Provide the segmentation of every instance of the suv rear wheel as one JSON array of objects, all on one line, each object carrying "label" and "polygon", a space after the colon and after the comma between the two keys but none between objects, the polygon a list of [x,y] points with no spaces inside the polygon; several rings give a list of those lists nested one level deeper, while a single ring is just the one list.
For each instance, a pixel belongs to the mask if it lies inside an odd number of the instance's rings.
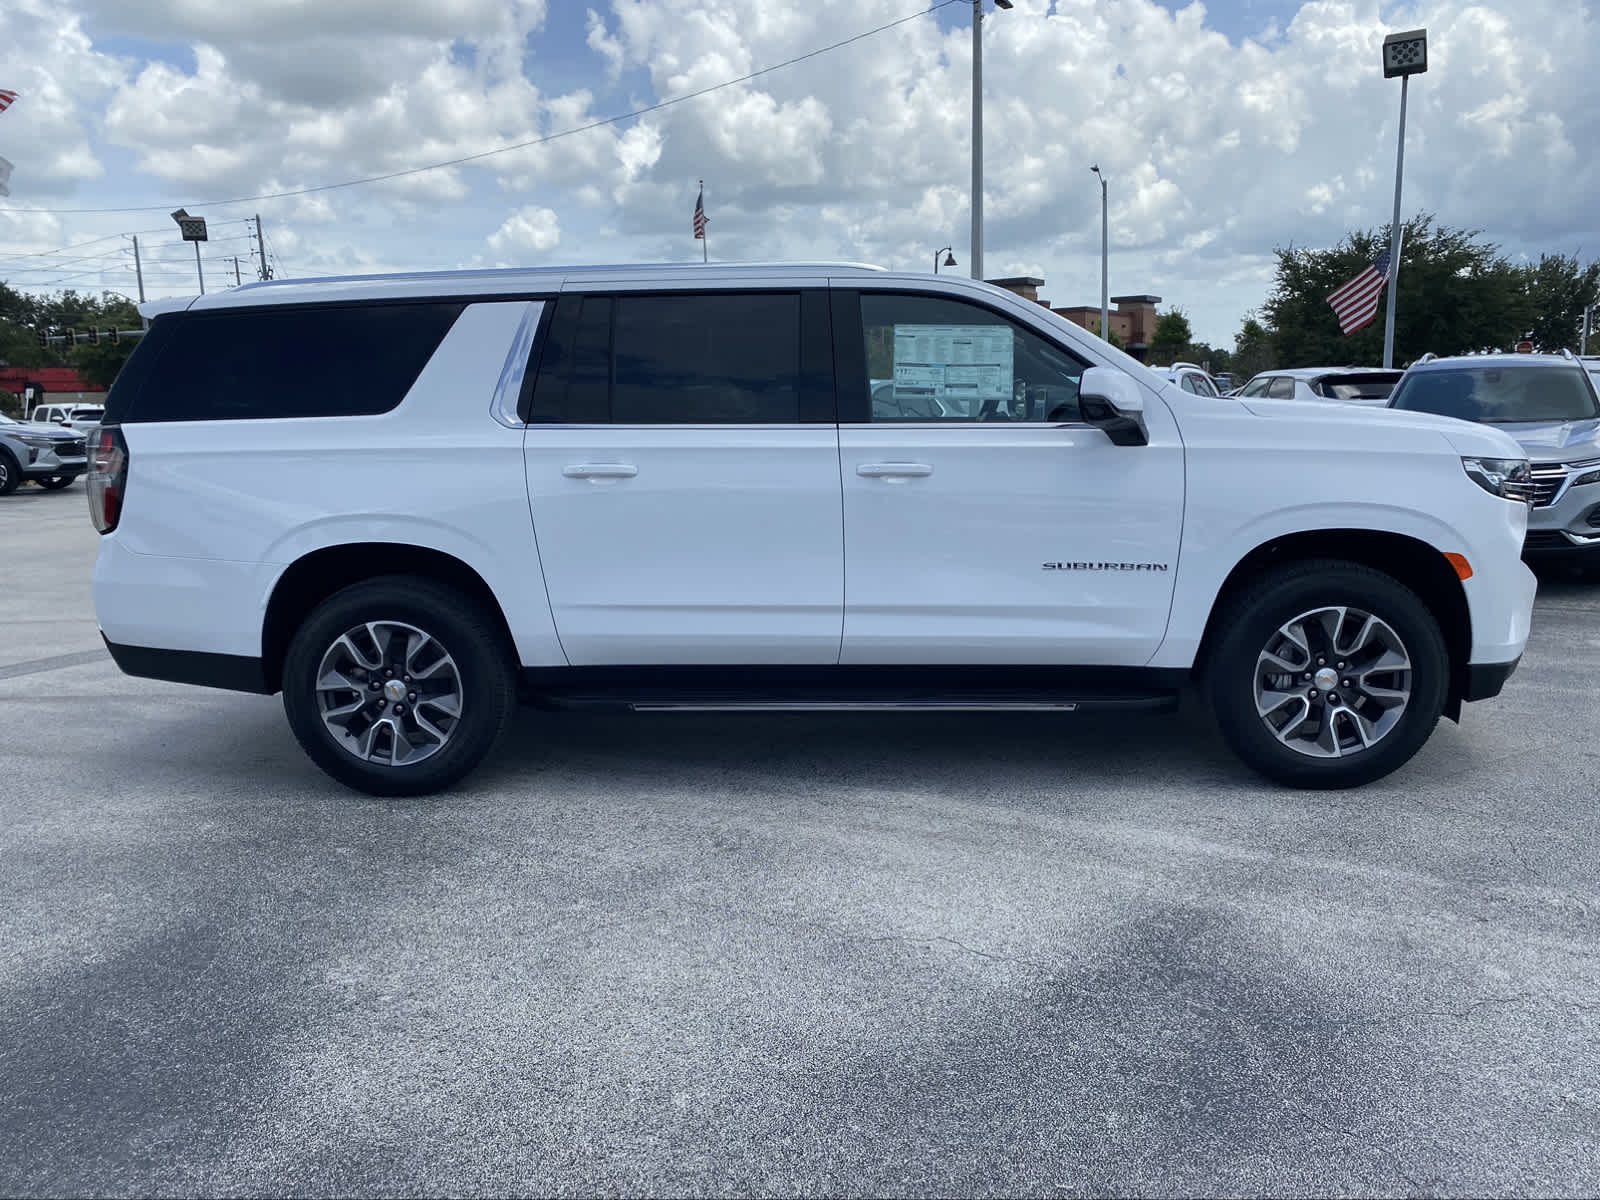
[{"label": "suv rear wheel", "polygon": [[14,457],[5,448],[0,448],[0,495],[8,495],[16,491],[22,482],[21,470]]},{"label": "suv rear wheel", "polygon": [[462,778],[487,755],[507,725],[516,703],[513,652],[488,614],[461,592],[427,579],[389,575],[350,586],[326,600],[311,613],[292,639],[283,666],[284,707],[291,727],[306,753],[331,776],[370,795],[421,795],[444,789]]},{"label": "suv rear wheel", "polygon": [[1230,621],[1208,662],[1206,688],[1224,739],[1249,766],[1279,783],[1304,788],[1344,788],[1381,778],[1407,762],[1429,737],[1443,709],[1450,679],[1450,658],[1437,621],[1415,593],[1388,575],[1358,564],[1324,559],[1291,565],[1257,579],[1230,601]]}]

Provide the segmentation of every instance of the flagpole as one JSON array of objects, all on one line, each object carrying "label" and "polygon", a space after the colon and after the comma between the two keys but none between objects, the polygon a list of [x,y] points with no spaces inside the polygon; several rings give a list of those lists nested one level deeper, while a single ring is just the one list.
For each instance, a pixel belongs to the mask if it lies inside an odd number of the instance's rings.
[{"label": "flagpole", "polygon": [[1386,324],[1382,365],[1384,369],[1392,369],[1393,363],[1397,299],[1397,283],[1400,260],[1400,225],[1406,112],[1409,75],[1403,75],[1399,122],[1394,204],[1391,232]]}]

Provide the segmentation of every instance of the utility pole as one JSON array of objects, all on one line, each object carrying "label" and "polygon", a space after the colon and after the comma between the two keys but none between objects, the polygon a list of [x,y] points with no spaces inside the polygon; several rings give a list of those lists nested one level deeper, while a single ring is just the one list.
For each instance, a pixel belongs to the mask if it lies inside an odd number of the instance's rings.
[{"label": "utility pole", "polygon": [[[142,273],[142,265],[140,255],[138,238],[135,234],[132,239],[139,298],[141,306],[145,301],[145,294]],[[141,312],[141,327],[147,329],[149,325],[148,319],[143,317]]]},{"label": "utility pole", "polygon": [[1580,355],[1587,355],[1588,342],[1590,334],[1593,328],[1593,321],[1595,305],[1591,304],[1584,308],[1584,317],[1580,339]]},{"label": "utility pole", "polygon": [[240,259],[236,254],[231,258],[235,269],[236,287],[242,283],[240,268]]},{"label": "utility pole", "polygon": [[256,231],[256,237],[259,259],[260,279],[264,281],[269,280],[273,277],[268,266],[265,252],[264,237],[262,233],[261,219],[259,214],[255,214],[254,219]]}]

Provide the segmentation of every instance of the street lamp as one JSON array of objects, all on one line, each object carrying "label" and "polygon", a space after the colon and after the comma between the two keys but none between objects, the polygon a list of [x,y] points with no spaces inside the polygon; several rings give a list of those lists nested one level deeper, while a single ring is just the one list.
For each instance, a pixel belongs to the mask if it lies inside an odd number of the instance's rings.
[{"label": "street lamp", "polygon": [[182,241],[194,241],[200,293],[204,296],[203,270],[201,266],[200,243],[208,240],[206,221],[203,217],[193,217],[181,208],[170,214],[179,227]]},{"label": "street lamp", "polygon": [[1102,275],[1101,320],[1100,336],[1109,343],[1108,248],[1107,180],[1096,163],[1090,168],[1099,180],[1102,192]]},{"label": "street lamp", "polygon": [[1401,248],[1399,244],[1406,113],[1409,77],[1427,71],[1426,29],[1389,34],[1383,42],[1383,70],[1385,79],[1399,76],[1402,80],[1394,202],[1389,249],[1388,291],[1383,363],[1385,369],[1392,369],[1396,318],[1397,284]]},{"label": "street lamp", "polygon": [[952,253],[953,247],[947,246],[935,252],[934,259],[934,273],[938,275],[941,262],[941,255],[945,256],[943,260],[943,266],[952,267],[957,265]]},{"label": "street lamp", "polygon": [[[973,44],[971,188],[971,278],[982,280],[983,274],[982,189],[982,48],[981,33],[983,0],[973,0]],[[1013,0],[993,0],[997,9],[1008,10],[1013,8]]]}]

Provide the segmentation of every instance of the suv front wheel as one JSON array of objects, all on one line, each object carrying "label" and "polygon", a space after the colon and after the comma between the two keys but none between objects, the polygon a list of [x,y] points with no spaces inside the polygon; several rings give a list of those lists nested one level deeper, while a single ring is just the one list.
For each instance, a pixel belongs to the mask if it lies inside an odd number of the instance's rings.
[{"label": "suv front wheel", "polygon": [[1386,574],[1352,562],[1306,561],[1276,570],[1251,583],[1229,603],[1229,624],[1209,657],[1206,686],[1223,737],[1248,765],[1276,782],[1303,788],[1351,788],[1385,776],[1408,761],[1432,734],[1448,694],[1450,659],[1438,622],[1414,592]]},{"label": "suv front wheel", "polygon": [[283,665],[284,707],[293,732],[308,755],[332,777],[369,794],[389,796],[423,795],[446,788],[467,774],[488,754],[508,723],[515,706],[515,674],[511,649],[490,616],[465,594],[431,580],[390,575],[352,585],[319,604],[294,635]]}]

